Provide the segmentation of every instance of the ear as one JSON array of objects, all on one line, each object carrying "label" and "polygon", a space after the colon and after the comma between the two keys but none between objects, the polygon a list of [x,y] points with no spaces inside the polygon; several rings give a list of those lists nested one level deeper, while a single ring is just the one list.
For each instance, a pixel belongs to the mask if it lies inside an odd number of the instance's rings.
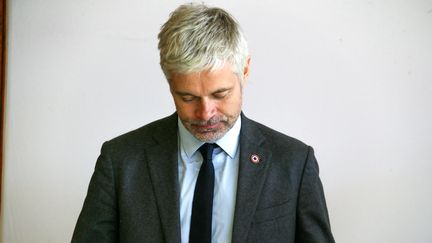
[{"label": "ear", "polygon": [[247,81],[249,76],[249,72],[250,62],[251,59],[250,54],[246,59],[245,65],[243,71],[243,78],[242,83],[243,85],[246,84]]}]

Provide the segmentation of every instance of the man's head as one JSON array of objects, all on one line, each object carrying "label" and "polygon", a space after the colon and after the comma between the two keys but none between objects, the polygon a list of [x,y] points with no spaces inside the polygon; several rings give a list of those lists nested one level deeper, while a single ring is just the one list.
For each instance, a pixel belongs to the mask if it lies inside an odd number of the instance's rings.
[{"label": "man's head", "polygon": [[249,57],[246,41],[236,21],[224,10],[217,8],[209,8],[201,4],[190,4],[179,6],[170,16],[169,20],[163,25],[159,36],[160,62],[163,71],[169,83],[179,117],[186,129],[198,139],[206,142],[218,140],[233,126],[241,111],[242,99],[242,88],[247,78],[249,71]]}]

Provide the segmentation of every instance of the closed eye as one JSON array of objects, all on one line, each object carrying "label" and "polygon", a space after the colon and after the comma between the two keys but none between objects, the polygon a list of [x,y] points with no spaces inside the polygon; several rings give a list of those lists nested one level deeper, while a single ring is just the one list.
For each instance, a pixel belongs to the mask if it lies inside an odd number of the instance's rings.
[{"label": "closed eye", "polygon": [[213,97],[217,99],[222,99],[228,96],[228,94],[230,94],[231,89],[226,89],[222,90],[219,90],[213,93]]},{"label": "closed eye", "polygon": [[197,97],[192,95],[182,95],[181,98],[184,102],[190,102],[194,101]]}]

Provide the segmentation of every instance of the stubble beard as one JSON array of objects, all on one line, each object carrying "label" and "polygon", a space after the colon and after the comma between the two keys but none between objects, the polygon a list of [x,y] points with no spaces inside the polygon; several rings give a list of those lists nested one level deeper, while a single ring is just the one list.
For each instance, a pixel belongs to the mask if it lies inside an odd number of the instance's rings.
[{"label": "stubble beard", "polygon": [[[194,137],[203,142],[214,142],[223,137],[234,125],[238,118],[240,114],[237,114],[233,116],[219,115],[221,116],[215,116],[206,121],[182,120],[182,122],[185,127]],[[211,126],[207,128],[202,126]]]}]

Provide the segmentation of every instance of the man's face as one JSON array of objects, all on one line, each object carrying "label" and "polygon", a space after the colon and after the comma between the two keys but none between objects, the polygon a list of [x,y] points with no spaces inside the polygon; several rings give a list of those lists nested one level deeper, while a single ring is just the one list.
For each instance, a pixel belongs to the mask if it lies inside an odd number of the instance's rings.
[{"label": "man's face", "polygon": [[199,140],[206,142],[215,141],[222,137],[235,123],[241,111],[242,101],[242,86],[246,79],[248,74],[248,65],[246,65],[243,75],[243,81],[239,81],[239,75],[233,72],[231,65],[227,64],[222,69],[211,71],[204,71],[195,73],[183,74],[172,74],[170,82],[170,88],[176,107],[177,113],[185,128]]}]

